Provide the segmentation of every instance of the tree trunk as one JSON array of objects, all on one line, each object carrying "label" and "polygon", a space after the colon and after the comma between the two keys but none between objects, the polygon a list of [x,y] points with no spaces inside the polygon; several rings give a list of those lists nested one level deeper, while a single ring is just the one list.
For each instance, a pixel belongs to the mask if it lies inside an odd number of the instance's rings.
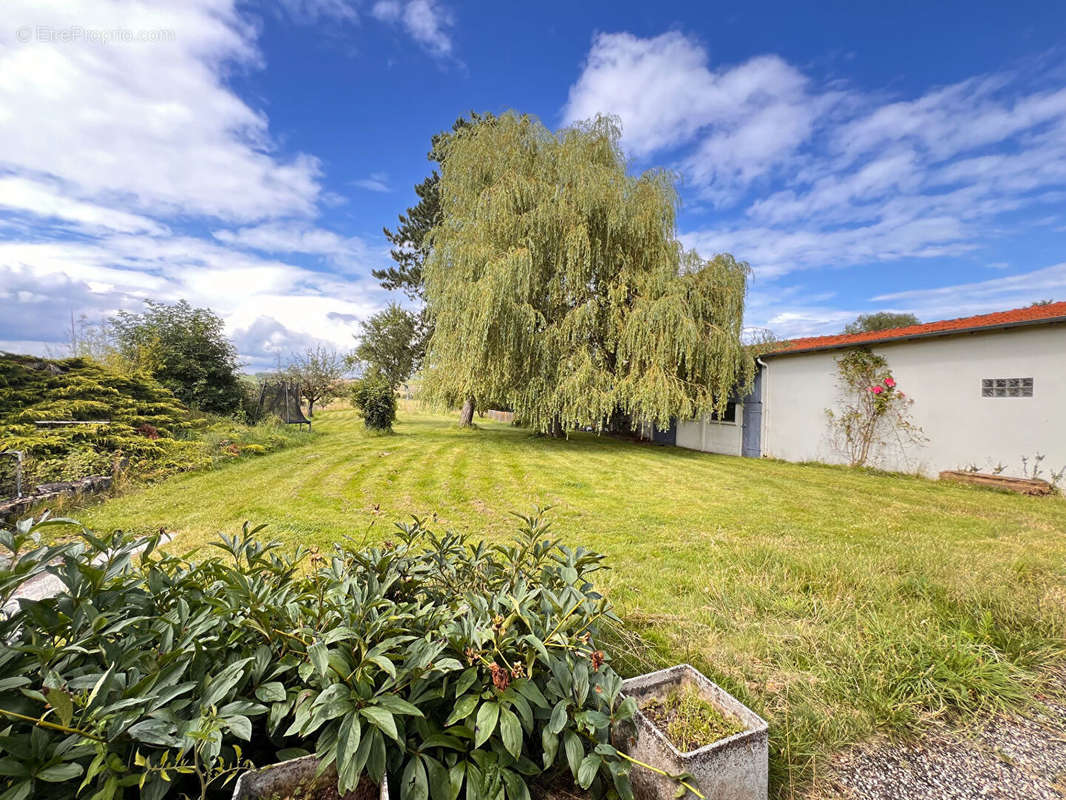
[{"label": "tree trunk", "polygon": [[309,400],[308,409],[308,418],[314,417],[313,416],[313,410],[314,400]]},{"label": "tree trunk", "polygon": [[553,417],[549,427],[548,434],[551,438],[561,438],[565,435],[561,421],[558,415]]},{"label": "tree trunk", "polygon": [[475,401],[473,397],[467,397],[461,410],[459,423],[460,427],[467,427],[471,426],[475,407]]}]

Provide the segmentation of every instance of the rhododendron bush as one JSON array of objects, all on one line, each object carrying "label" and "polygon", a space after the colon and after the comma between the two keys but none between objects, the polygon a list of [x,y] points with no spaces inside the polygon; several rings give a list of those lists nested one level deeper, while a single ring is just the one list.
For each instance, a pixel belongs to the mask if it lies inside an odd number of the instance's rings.
[{"label": "rhododendron bush", "polygon": [[[601,624],[616,617],[590,580],[603,566],[600,554],[559,545],[543,518],[525,517],[512,545],[473,542],[458,534],[435,535],[419,521],[398,527],[396,543],[360,548],[340,543],[329,554],[304,550],[288,553],[259,540],[257,528],[215,543],[219,549],[197,561],[155,549],[160,537],[140,539],[119,532],[100,538],[70,521],[24,521],[0,534],[0,605],[9,605],[19,584],[47,572],[63,583],[64,593],[43,600],[17,599],[18,612],[0,623],[0,786],[5,799],[223,797],[237,770],[311,751],[336,768],[340,793],[354,788],[364,773],[379,782],[388,774],[394,796],[408,800],[530,800],[526,782],[543,772],[565,772],[595,796],[631,800],[628,759],[611,745],[611,727],[635,713],[634,702],[620,697],[621,681],[597,643]],[[66,525],[79,539],[54,546],[41,545],[38,535],[46,525]]]}]

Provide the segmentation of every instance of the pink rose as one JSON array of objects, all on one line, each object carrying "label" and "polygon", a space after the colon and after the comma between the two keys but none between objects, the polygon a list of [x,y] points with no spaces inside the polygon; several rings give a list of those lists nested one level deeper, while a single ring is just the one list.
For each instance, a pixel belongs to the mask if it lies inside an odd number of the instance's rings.
[{"label": "pink rose", "polygon": [[896,386],[895,380],[891,376],[885,378],[884,381],[885,386],[892,388]]},{"label": "pink rose", "polygon": [[884,390],[880,385],[872,387],[871,391],[875,394],[881,394]]}]

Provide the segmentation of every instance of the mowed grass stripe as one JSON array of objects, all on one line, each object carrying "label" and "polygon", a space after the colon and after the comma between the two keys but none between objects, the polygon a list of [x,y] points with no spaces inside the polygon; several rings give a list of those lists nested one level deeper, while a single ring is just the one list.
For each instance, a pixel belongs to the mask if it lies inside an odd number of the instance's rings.
[{"label": "mowed grass stripe", "polygon": [[639,664],[691,662],[770,719],[774,795],[797,794],[830,754],[873,733],[906,734],[943,712],[969,714],[1023,703],[1039,689],[1042,665],[1066,658],[1066,501],[1008,495],[917,479],[830,467],[727,457],[575,434],[568,441],[531,437],[528,431],[485,420],[476,431],[459,431],[450,417],[404,412],[392,436],[368,434],[354,411],[321,411],[308,444],[209,472],[178,477],[86,509],[81,515],[92,528],[177,529],[179,549],[203,544],[220,531],[234,532],[245,519],[270,524],[263,537],[326,547],[344,535],[375,542],[392,537],[393,521],[438,512],[440,525],[497,540],[508,539],[515,525],[510,513],[553,503],[554,533],[571,546],[585,545],[606,553],[612,570],[601,573],[600,584],[616,604],[628,631],[643,634],[647,650],[628,640],[617,646],[625,669]]}]

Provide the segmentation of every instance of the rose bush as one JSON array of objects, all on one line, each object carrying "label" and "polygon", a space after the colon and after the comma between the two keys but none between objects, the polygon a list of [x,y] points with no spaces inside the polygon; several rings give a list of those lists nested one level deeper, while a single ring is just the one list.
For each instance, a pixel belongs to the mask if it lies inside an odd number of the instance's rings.
[{"label": "rose bush", "polygon": [[904,447],[923,443],[926,439],[920,428],[911,421],[908,411],[912,402],[897,387],[897,382],[891,374],[886,359],[866,349],[860,348],[843,353],[837,360],[841,402],[837,409],[826,409],[832,442],[836,450],[847,459],[850,466],[862,466],[868,463],[877,450],[891,443]]}]

